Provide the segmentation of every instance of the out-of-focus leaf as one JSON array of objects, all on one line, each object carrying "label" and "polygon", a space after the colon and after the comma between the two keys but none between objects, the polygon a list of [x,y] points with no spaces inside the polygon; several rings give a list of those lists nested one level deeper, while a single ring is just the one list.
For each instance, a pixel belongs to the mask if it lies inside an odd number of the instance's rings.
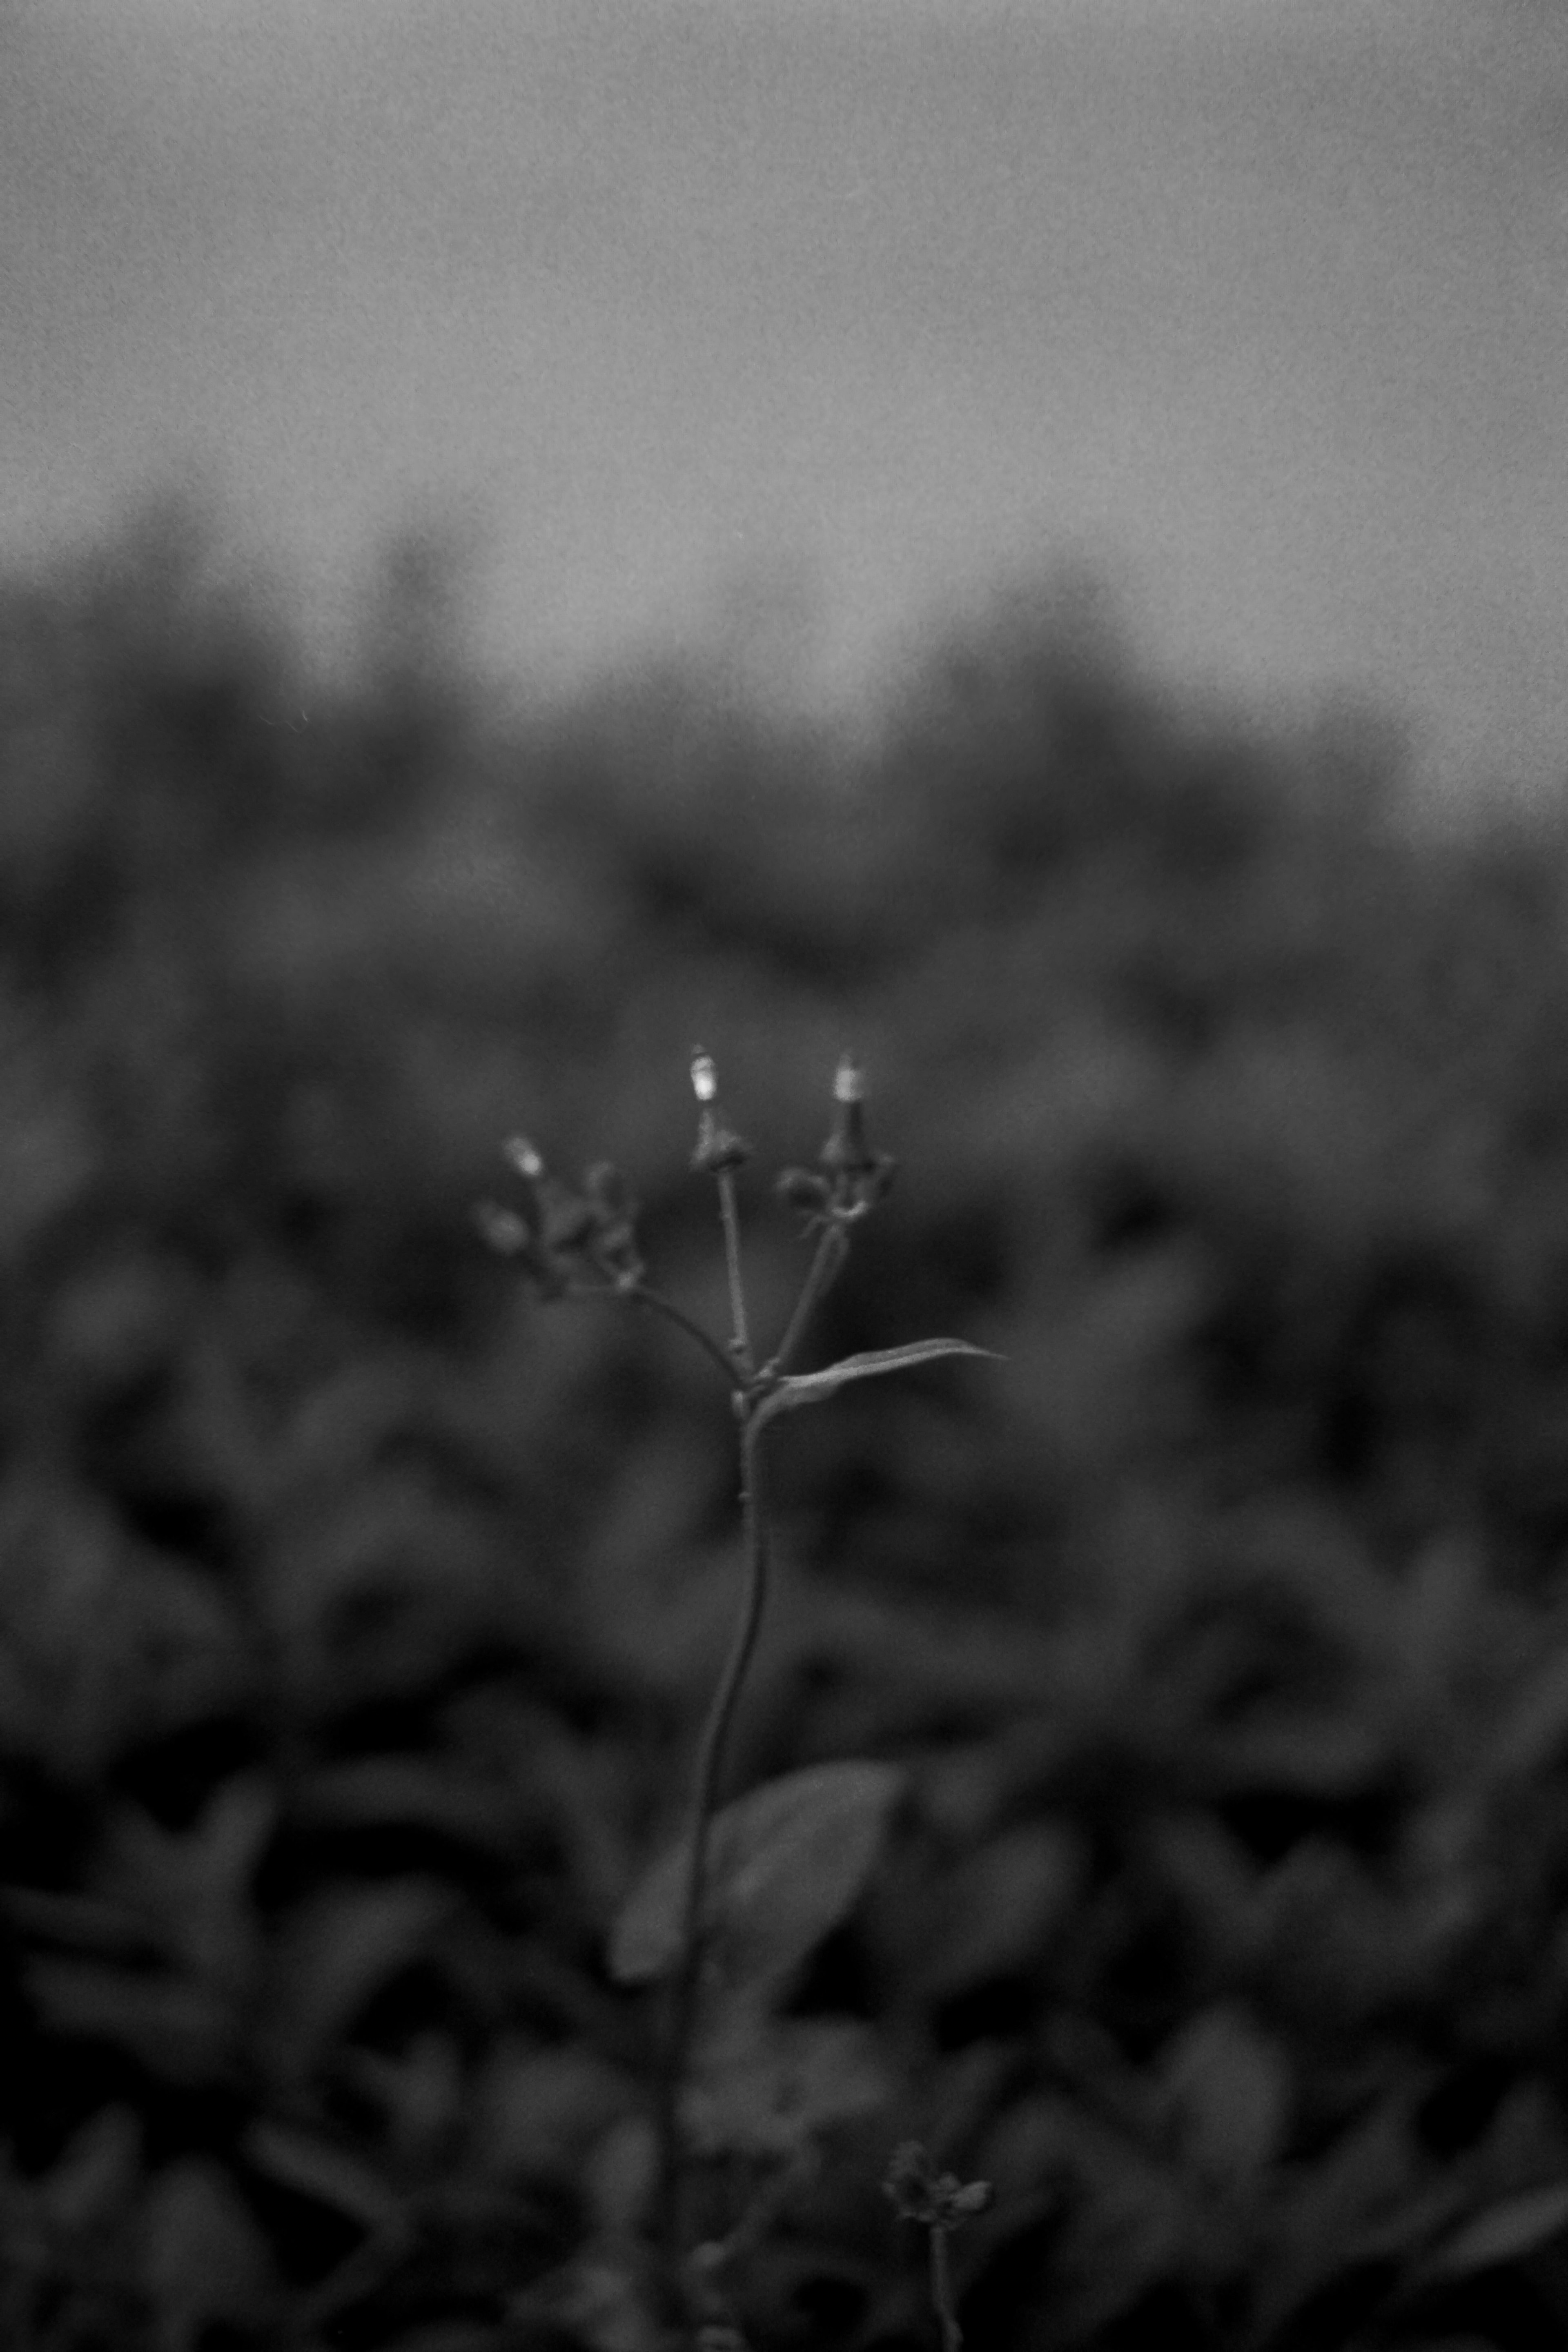
[{"label": "out-of-focus leaf", "polygon": [[245,2136],[244,2151],[248,2159],[269,2177],[362,2225],[366,2231],[391,2236],[402,2232],[405,2220],[401,2200],[377,2173],[348,2151],[328,2141],[264,2117],[255,2122]]},{"label": "out-of-focus leaf", "polygon": [[648,2284],[641,2275],[634,2252],[617,2247],[594,2246],[576,2256],[550,2285],[547,2306],[554,2334],[566,2329],[572,2341],[588,2347],[590,2352],[658,2352],[667,2335],[656,2318]]},{"label": "out-of-focus leaf", "polygon": [[[306,1647],[331,1645],[332,1679],[395,1687],[428,1682],[471,1637],[476,1611],[484,1605],[492,1562],[482,1527],[472,1513],[436,1496],[424,1476],[392,1465],[368,1473],[308,1518],[268,1555],[267,1604],[286,1637]],[[384,1601],[396,1604],[381,1625],[354,1626],[353,1611]]]},{"label": "out-of-focus leaf", "polygon": [[[722,1809],[710,1825],[702,1929],[715,1968],[729,1987],[784,1976],[834,1927],[852,1906],[870,1871],[889,1817],[906,1780],[900,1767],[864,1759],[824,1764],[779,1778]],[[632,1891],[612,1929],[609,1958],[612,1973],[623,1983],[642,1983],[670,1972],[681,1951],[688,1862],[684,1845],[660,1856]]]},{"label": "out-of-focus leaf", "polygon": [[228,2175],[209,2158],[184,2158],[168,2166],[148,2187],[142,2220],[142,2272],[155,2314],[161,2352],[193,2352],[208,2323],[224,2320],[253,2326],[266,2315],[275,2282],[267,2242]]},{"label": "out-of-focus leaf", "polygon": [[1212,1769],[1231,1790],[1270,1789],[1331,1798],[1352,1793],[1371,1782],[1384,1764],[1389,1742],[1384,1725],[1363,1720],[1350,1714],[1320,1716],[1281,1707],[1277,1713],[1214,1732],[1205,1743],[1213,1758]]},{"label": "out-of-focus leaf", "polygon": [[608,2061],[585,2047],[564,2045],[535,2052],[503,2047],[493,2053],[479,2081],[474,2097],[481,2161],[496,2172],[546,2171],[574,2166],[589,2145],[628,2111],[632,2086]]},{"label": "out-of-focus leaf", "polygon": [[1408,2082],[1391,2090],[1312,2162],[1294,2165],[1268,2227],[1267,2259],[1259,2271],[1256,2324],[1260,2337],[1270,2335],[1316,2294],[1356,2263],[1384,2255],[1405,2261],[1426,2235],[1427,2176],[1413,2117],[1423,2085]]},{"label": "out-of-focus leaf", "polygon": [[374,1358],[350,1363],[308,1392],[279,1442],[271,1466],[276,1509],[320,1508],[320,1496],[349,1483],[374,1463],[381,1449],[409,1423],[416,1400],[411,1365],[391,1359]]},{"label": "out-of-focus leaf", "polygon": [[418,2036],[408,2049],[395,2057],[373,2050],[352,2053],[352,2079],[374,2097],[386,2117],[388,2135],[396,2156],[416,2161],[436,2152],[450,2131],[463,2101],[463,2077],[460,2055],[450,2035],[428,2033]]},{"label": "out-of-focus leaf", "polygon": [[384,2352],[495,2352],[498,2337],[493,2326],[460,2321],[432,2324],[387,2340]]},{"label": "out-of-focus leaf", "polygon": [[1160,2071],[1163,2091],[1176,2119],[1182,2153],[1204,2179],[1228,2190],[1258,2179],[1280,2155],[1289,2127],[1291,2090],[1290,2072],[1285,2051],[1235,2006],[1219,2003],[1190,2021],[1163,2052]]},{"label": "out-of-focus leaf", "polygon": [[35,1961],[27,1970],[28,1988],[56,2032],[110,2041],[131,2053],[155,2076],[185,2086],[205,2086],[229,2082],[236,2058],[237,2021],[228,2002],[205,1985],[166,1972],[146,1973],[90,1961],[52,1958]]},{"label": "out-of-focus leaf", "polygon": [[1419,1706],[1441,1707],[1455,1668],[1463,1664],[1466,1643],[1473,1644],[1477,1627],[1485,1622],[1484,1559],[1474,1538],[1447,1530],[1427,1544],[1415,1559],[1395,1597],[1394,1663],[1403,1685]]},{"label": "out-of-focus leaf", "polygon": [[121,1532],[108,1511],[64,1484],[23,1476],[0,1492],[0,1734],[18,1751],[39,1755],[69,1781],[96,1780],[141,1719],[147,1699],[148,1677],[138,1635],[135,1582]]},{"label": "out-of-focus leaf", "polygon": [[1122,2134],[1075,2105],[1066,2120],[1062,2169],[1071,2183],[1056,2260],[1060,2304],[1054,2323],[1075,2342],[1086,2343],[1180,2265],[1188,2222],[1177,2185],[1166,2167],[1155,2164]]},{"label": "out-of-focus leaf", "polygon": [[505,1850],[509,1825],[499,1801],[486,1790],[459,1779],[456,1771],[435,1759],[380,1756],[324,1767],[312,1775],[300,1794],[300,1809],[312,1820],[341,1827],[405,1827],[432,1830],[473,1845]]},{"label": "out-of-focus leaf", "polygon": [[289,1922],[277,1951],[272,2035],[277,2060],[289,2080],[307,2076],[325,2049],[374,1991],[425,1951],[449,1908],[450,1898],[441,1886],[424,1878],[408,1878],[380,1885],[341,1888],[322,1895]]},{"label": "out-of-focus leaf", "polygon": [[1079,1843],[1071,1832],[1056,1823],[1035,1821],[1002,1832],[957,1866],[942,1889],[941,1912],[930,1947],[912,1955],[914,1977],[926,1994],[940,1998],[990,1979],[1030,1968],[1040,1960],[1049,1939],[1072,1906],[1083,1881],[1085,1864]]},{"label": "out-of-focus leaf", "polygon": [[170,1956],[200,1974],[239,1988],[247,1980],[257,1935],[248,1898],[249,1884],[276,1819],[276,1797],[268,1780],[262,1774],[242,1774],[221,1783],[192,1828],[176,1833],[166,1830],[138,1808],[122,1804],[111,1818],[105,1876],[106,1891],[136,1913]]},{"label": "out-of-focus leaf", "polygon": [[780,2158],[799,2151],[815,2135],[885,2105],[893,2092],[871,2028],[856,2020],[775,2020],[754,2011],[727,2017],[718,2033],[698,2047],[682,2102],[683,2116],[695,2146],[705,2155],[737,2153]]},{"label": "out-of-focus leaf", "polygon": [[0,1890],[0,1906],[12,1922],[26,1935],[66,1943],[107,1956],[123,1958],[147,1955],[152,1948],[145,1922],[120,1906],[89,1897],[20,1887]]},{"label": "out-of-focus leaf", "polygon": [[101,2108],[73,2137],[37,2189],[41,2208],[58,2227],[74,2232],[98,2228],[113,2218],[128,2202],[141,2182],[142,2122],[128,2105],[118,2104]]},{"label": "out-of-focus leaf", "polygon": [[1568,1642],[1551,1651],[1513,1695],[1490,1745],[1487,1764],[1491,1777],[1512,1780],[1527,1779],[1551,1761],[1568,1742]]},{"label": "out-of-focus leaf", "polygon": [[254,1661],[247,1653],[246,1637],[223,1592],[209,1578],[176,1559],[146,1553],[136,1559],[134,1578],[138,1643],[147,1674],[146,1710],[150,1732],[168,1734],[222,1712],[254,1674]]},{"label": "out-of-focus leaf", "polygon": [[646,2115],[628,2115],[611,2124],[598,2137],[584,2168],[584,2184],[598,2236],[614,2241],[635,2239],[647,2223],[658,2179],[659,2161],[658,2139],[651,2119]]},{"label": "out-of-focus leaf", "polygon": [[891,1348],[858,1353],[811,1374],[786,1376],[763,1399],[755,1412],[755,1425],[760,1428],[781,1414],[827,1400],[848,1383],[895,1372],[949,1357],[958,1356],[996,1359],[994,1351],[954,1339],[932,1339]]},{"label": "out-of-focus leaf", "polygon": [[1438,2277],[1458,2277],[1513,2262],[1560,2236],[1568,2227],[1568,2182],[1561,2180],[1515,2193],[1491,2205],[1463,2224],[1436,2249],[1425,2267]]}]

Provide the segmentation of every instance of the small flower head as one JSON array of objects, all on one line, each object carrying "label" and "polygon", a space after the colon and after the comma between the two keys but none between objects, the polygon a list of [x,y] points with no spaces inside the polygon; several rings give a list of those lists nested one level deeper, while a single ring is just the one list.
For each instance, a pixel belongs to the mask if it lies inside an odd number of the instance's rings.
[{"label": "small flower head", "polygon": [[992,2183],[980,2180],[962,2184],[953,2173],[937,2173],[927,2152],[919,2142],[907,2141],[897,2147],[882,2187],[900,2218],[914,2221],[929,2229],[948,2231],[989,2209],[995,2200]]},{"label": "small flower head", "polygon": [[752,1157],[752,1147],[725,1122],[719,1102],[717,1072],[711,1056],[700,1047],[694,1050],[691,1064],[691,1082],[700,1108],[698,1139],[691,1164],[696,1171],[719,1173],[733,1171]]},{"label": "small flower head", "polygon": [[521,1210],[484,1201],[474,1213],[480,1234],[498,1253],[519,1261],[544,1297],[560,1297],[571,1286],[634,1288],[644,1272],[634,1233],[637,1206],[620,1173],[605,1161],[590,1170],[580,1192],[551,1174],[541,1154],[525,1138],[513,1136],[502,1146],[503,1155],[520,1181],[522,1197]]},{"label": "small flower head", "polygon": [[637,1243],[635,1224],[638,1206],[622,1172],[612,1162],[601,1161],[590,1168],[584,1179],[584,1191],[591,1219],[590,1251],[595,1263],[618,1288],[634,1288],[644,1275],[644,1264]]}]

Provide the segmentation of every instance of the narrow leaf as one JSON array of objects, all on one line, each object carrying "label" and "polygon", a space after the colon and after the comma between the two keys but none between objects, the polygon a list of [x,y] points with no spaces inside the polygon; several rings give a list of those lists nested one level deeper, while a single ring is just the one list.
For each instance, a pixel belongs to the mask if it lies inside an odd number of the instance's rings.
[{"label": "narrow leaf", "polygon": [[1487,2209],[1462,2226],[1436,2252],[1430,2268],[1440,2275],[1457,2277],[1495,2267],[1520,2258],[1568,2229],[1568,2182],[1559,2181],[1515,2194]]},{"label": "narrow leaf", "polygon": [[251,2126],[243,2142],[246,2155],[271,2178],[374,2231],[395,2232],[403,2227],[403,2207],[394,2189],[368,2167],[341,2147],[264,2117]]},{"label": "narrow leaf", "polygon": [[[702,1928],[718,1977],[730,1989],[786,1975],[848,1912],[869,1874],[891,1811],[905,1784],[900,1767],[863,1759],[816,1766],[772,1780],[721,1811],[710,1824]],[[612,1930],[608,1964],[618,1981],[649,1981],[672,1971],[681,1953],[688,1856],[684,1842],[658,1859],[633,1889]]]},{"label": "narrow leaf", "polygon": [[874,1378],[952,1356],[996,1358],[995,1352],[956,1339],[934,1339],[852,1355],[814,1373],[785,1377],[758,1405],[755,1419],[759,1428],[779,1414],[827,1400],[849,1382]]}]

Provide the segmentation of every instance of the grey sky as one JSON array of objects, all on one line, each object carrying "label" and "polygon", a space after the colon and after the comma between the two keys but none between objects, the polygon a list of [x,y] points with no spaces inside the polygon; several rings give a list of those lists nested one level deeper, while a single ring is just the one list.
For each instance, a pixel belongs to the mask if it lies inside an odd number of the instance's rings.
[{"label": "grey sky", "polygon": [[775,557],[822,577],[826,662],[842,676],[902,613],[1071,544],[1111,558],[1161,654],[1215,677],[1378,686],[1422,721],[1441,761],[1509,776],[1568,769],[1568,18],[1521,0],[0,0],[0,554],[89,525],[123,492],[201,467],[264,549],[289,558],[329,635],[370,538],[423,493],[458,500],[483,527],[489,650],[534,667],[721,616]]}]

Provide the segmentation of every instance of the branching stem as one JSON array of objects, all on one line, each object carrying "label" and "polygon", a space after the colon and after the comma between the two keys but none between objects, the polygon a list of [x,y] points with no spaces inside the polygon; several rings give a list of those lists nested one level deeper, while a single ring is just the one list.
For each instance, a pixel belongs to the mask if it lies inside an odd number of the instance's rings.
[{"label": "branching stem", "polygon": [[812,1313],[821,1302],[848,1254],[849,1244],[839,1225],[831,1223],[824,1227],[808,1274],[770,1369],[783,1373],[800,1343]]},{"label": "branching stem", "polygon": [[737,1367],[722,1348],[704,1328],[675,1303],[655,1289],[640,1283],[627,1294],[637,1303],[664,1317],[681,1329],[697,1343],[715,1364],[732,1390],[738,1389]]}]

